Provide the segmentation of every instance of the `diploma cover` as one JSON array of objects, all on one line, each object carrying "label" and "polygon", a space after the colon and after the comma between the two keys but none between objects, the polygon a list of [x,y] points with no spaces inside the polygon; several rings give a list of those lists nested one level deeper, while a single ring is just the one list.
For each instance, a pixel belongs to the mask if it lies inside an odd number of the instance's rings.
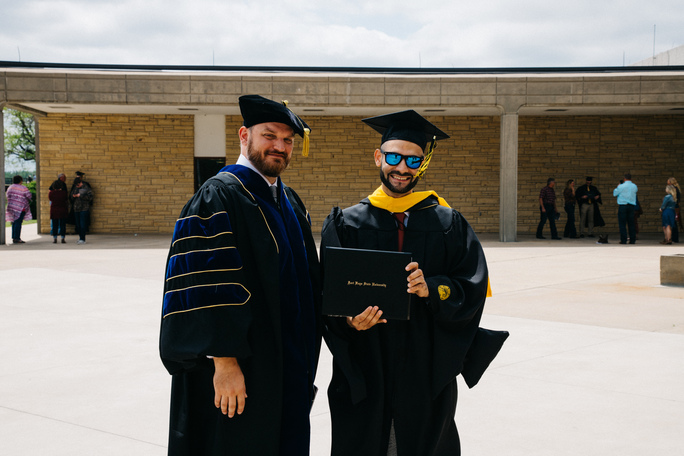
[{"label": "diploma cover", "polygon": [[325,251],[324,265],[323,314],[333,316],[357,316],[369,306],[378,306],[383,312],[382,318],[408,320],[410,309],[410,295],[407,291],[407,278],[409,274],[405,269],[411,261],[411,253],[331,247],[327,247]]}]

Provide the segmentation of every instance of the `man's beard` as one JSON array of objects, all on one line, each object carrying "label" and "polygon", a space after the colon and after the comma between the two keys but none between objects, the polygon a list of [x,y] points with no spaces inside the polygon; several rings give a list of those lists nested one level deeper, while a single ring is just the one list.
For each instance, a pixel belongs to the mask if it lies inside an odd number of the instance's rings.
[{"label": "man's beard", "polygon": [[[403,194],[411,192],[413,188],[417,185],[419,179],[411,176],[413,180],[404,188],[398,188],[391,184],[388,177],[385,174],[381,168],[380,171],[380,177],[381,181],[385,186],[389,190],[394,193]],[[398,173],[394,173],[401,176],[410,176],[408,175],[403,175]]]},{"label": "man's beard", "polygon": [[286,154],[282,154],[284,159],[284,163],[279,162],[271,163],[266,163],[266,158],[268,151],[257,151],[253,146],[251,135],[247,144],[247,156],[251,163],[265,176],[276,178],[288,167],[291,157]]}]

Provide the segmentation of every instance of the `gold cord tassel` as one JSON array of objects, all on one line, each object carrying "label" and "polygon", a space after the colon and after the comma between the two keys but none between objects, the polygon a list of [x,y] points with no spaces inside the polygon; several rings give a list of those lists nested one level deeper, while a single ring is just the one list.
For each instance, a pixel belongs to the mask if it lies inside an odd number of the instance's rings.
[{"label": "gold cord tassel", "polygon": [[304,133],[303,134],[302,156],[308,157],[309,153],[309,146],[310,142],[309,135],[311,130],[309,128],[305,128],[300,118],[294,112],[289,109],[287,100],[282,100],[282,104],[290,110],[301,126]]},{"label": "gold cord tassel", "polygon": [[304,157],[308,157],[309,153],[309,146],[310,138],[309,140],[310,129],[308,128],[304,128],[303,144],[302,149],[302,154]]},{"label": "gold cord tassel", "polygon": [[433,138],[427,153],[426,154],[422,164],[417,173],[417,178],[422,178],[426,172],[431,159],[433,154],[433,152],[436,147],[436,136],[433,136]]}]

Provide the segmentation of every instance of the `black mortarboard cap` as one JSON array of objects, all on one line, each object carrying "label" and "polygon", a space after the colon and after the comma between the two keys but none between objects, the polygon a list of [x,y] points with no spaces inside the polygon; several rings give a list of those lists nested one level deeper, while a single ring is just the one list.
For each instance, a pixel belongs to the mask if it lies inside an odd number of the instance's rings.
[{"label": "black mortarboard cap", "polygon": [[447,139],[449,136],[412,109],[399,112],[368,118],[361,120],[382,135],[382,143],[395,139],[408,141],[418,145],[424,150],[426,145],[433,140]]},{"label": "black mortarboard cap", "polygon": [[276,122],[285,124],[291,127],[295,133],[303,137],[305,133],[304,129],[310,129],[308,125],[288,108],[286,101],[280,103],[270,100],[259,95],[246,95],[239,97],[240,110],[244,121],[244,126],[248,128],[257,124],[271,122]]},{"label": "black mortarboard cap", "polygon": [[291,127],[296,134],[300,135],[303,139],[302,154],[308,157],[309,147],[309,134],[311,130],[309,126],[291,110],[287,106],[288,102],[283,100],[281,104],[258,95],[244,95],[239,98],[239,105],[245,127],[249,128],[257,124],[271,122],[276,122],[285,124]]}]

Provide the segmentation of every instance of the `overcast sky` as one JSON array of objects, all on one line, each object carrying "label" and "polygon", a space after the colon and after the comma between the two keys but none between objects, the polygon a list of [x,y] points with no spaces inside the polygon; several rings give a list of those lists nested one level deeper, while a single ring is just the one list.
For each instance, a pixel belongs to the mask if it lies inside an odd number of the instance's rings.
[{"label": "overcast sky", "polygon": [[32,62],[115,64],[191,65],[398,67],[447,68],[512,67],[619,66],[652,57],[655,31],[655,52],[659,53],[684,44],[684,0],[450,0],[281,0],[41,0],[0,0],[0,60]]}]

